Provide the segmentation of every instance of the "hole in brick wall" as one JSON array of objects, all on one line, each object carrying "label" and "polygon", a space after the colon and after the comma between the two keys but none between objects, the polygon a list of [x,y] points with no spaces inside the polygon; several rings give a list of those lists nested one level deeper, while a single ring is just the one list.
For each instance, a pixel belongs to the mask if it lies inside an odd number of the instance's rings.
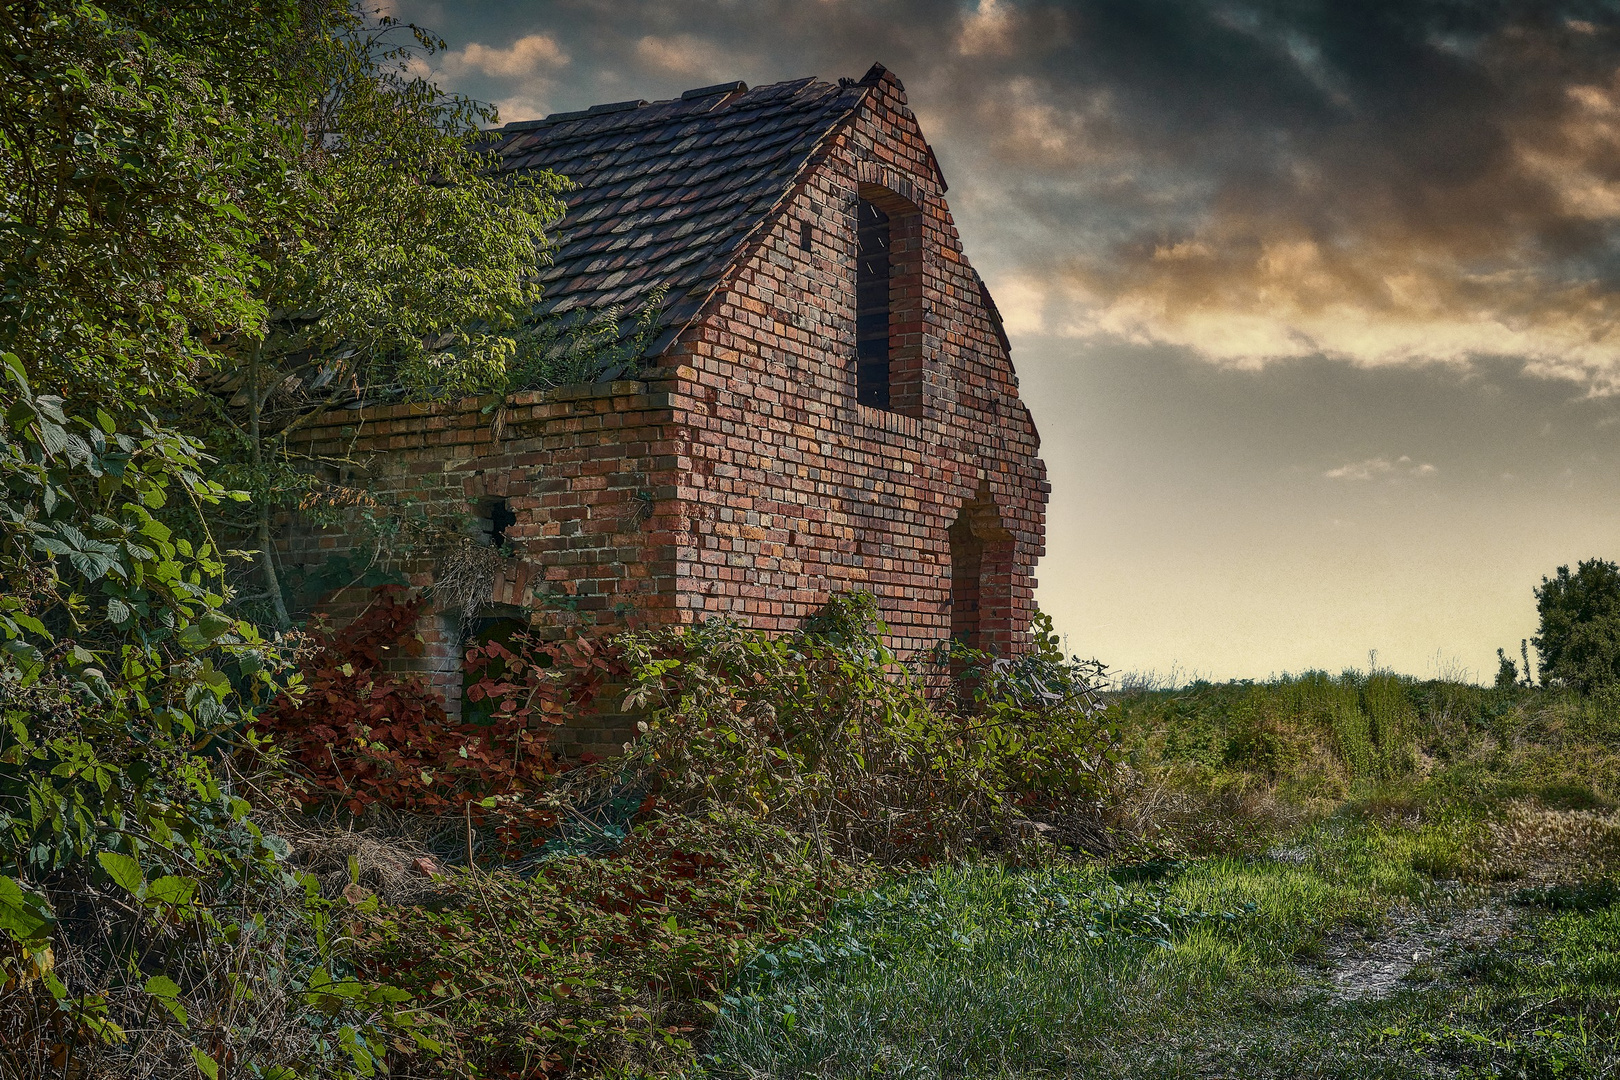
[{"label": "hole in brick wall", "polygon": [[799,244],[801,250],[808,252],[812,250],[812,223],[808,220],[800,221]]},{"label": "hole in brick wall", "polygon": [[498,548],[504,546],[507,542],[506,529],[516,523],[516,517],[510,508],[506,499],[495,499],[489,505],[485,516],[487,523],[487,534],[490,545]]},{"label": "hole in brick wall", "polygon": [[984,540],[974,535],[971,518],[971,506],[965,506],[949,530],[951,561],[951,638],[970,648],[979,648],[980,593],[984,548]]},{"label": "hole in brick wall", "polygon": [[981,492],[979,496],[964,503],[948,531],[951,566],[951,637],[969,648],[990,652],[1003,652],[1010,647],[1011,587],[1010,573],[1012,538],[987,492]]},{"label": "hole in brick wall", "polygon": [[[508,613],[483,616],[473,621],[462,640],[460,652],[464,659],[469,648],[496,640],[506,646],[514,634],[526,630],[529,624],[527,618],[521,615]],[[488,700],[473,702],[467,699],[468,679],[463,668],[460,705],[463,722],[487,722],[492,714],[495,703]],[[497,661],[485,670],[485,674],[497,678],[505,672],[503,666]]]}]

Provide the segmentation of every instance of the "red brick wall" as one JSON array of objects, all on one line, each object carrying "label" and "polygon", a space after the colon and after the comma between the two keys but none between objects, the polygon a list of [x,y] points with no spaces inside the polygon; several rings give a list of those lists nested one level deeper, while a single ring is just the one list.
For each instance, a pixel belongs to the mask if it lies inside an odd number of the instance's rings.
[{"label": "red brick wall", "polygon": [[[474,515],[493,498],[504,498],[517,520],[505,530],[516,555],[500,562],[488,600],[493,612],[527,610],[542,636],[555,639],[596,625],[609,628],[665,623],[672,618],[684,519],[678,510],[682,479],[691,466],[682,429],[674,420],[682,405],[679,370],[648,379],[515,395],[504,410],[487,412],[488,399],[471,399],[445,406],[402,405],[329,415],[311,428],[298,449],[313,456],[348,462],[346,483],[367,486],[385,526],[390,515]],[[435,601],[426,608],[420,627],[425,647],[421,656],[398,662],[425,675],[454,711],[460,707],[460,612]],[[374,545],[360,527],[317,529],[292,520],[282,530],[277,556],[290,583],[335,554],[366,557]],[[416,587],[431,587],[444,546],[387,563]],[[369,591],[355,587],[324,598],[319,607],[340,622],[352,617],[369,601]],[[623,723],[592,733],[573,749],[610,750],[624,737]]]},{"label": "red brick wall", "polygon": [[[713,614],[734,614],[767,629],[789,629],[836,591],[859,586],[876,594],[902,653],[928,648],[950,635],[950,526],[964,504],[979,498],[993,507],[1008,542],[986,548],[980,643],[1005,653],[1023,647],[1033,606],[1033,566],[1043,551],[1047,486],[1035,427],[1017,393],[1014,370],[951,220],[933,158],[894,76],[886,75],[804,178],[768,232],[741,260],[727,286],[666,355],[697,372],[690,416],[693,502],[687,509],[696,565],[679,582],[676,601],[682,622]],[[890,213],[894,247],[891,298],[891,381],[896,412],[861,407],[854,401],[856,200],[864,195]],[[811,221],[812,251],[801,249],[801,222]]]},{"label": "red brick wall", "polygon": [[[409,497],[453,513],[502,496],[517,518],[507,532],[517,551],[498,577],[492,602],[526,609],[541,631],[557,637],[586,622],[605,627],[693,622],[710,615],[734,615],[767,630],[789,630],[837,591],[860,587],[876,594],[901,654],[914,654],[948,638],[952,625],[952,525],[967,507],[980,556],[977,621],[979,645],[1006,653],[1023,648],[1033,607],[1034,566],[1043,551],[1047,485],[1036,429],[1021,402],[1007,348],[954,229],[936,166],[896,79],[886,74],[808,170],[768,227],[740,256],[726,282],[645,380],[516,395],[497,420],[480,400],[439,407],[399,406],[332,415],[310,430],[305,452],[347,460],[387,506]],[[891,362],[894,412],[858,405],[854,397],[856,204],[861,196],[880,203],[892,219]],[[426,621],[427,653],[416,662],[454,702],[459,686],[453,613],[435,610]],[[289,524],[279,556],[294,571],[354,544],[354,529],[320,531]],[[399,567],[417,586],[431,584],[434,563],[421,557]],[[340,618],[352,613],[356,591],[327,603]],[[616,727],[583,742],[604,750],[622,734]],[[803,222],[810,221],[811,251],[801,248]]]}]

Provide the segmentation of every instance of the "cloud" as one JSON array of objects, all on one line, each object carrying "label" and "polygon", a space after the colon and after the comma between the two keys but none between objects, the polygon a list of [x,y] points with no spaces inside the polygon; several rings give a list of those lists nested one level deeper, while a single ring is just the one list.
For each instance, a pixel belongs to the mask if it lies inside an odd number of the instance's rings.
[{"label": "cloud", "polygon": [[445,52],[432,67],[435,75],[448,85],[455,86],[481,76],[500,87],[501,92],[493,96],[504,120],[532,118],[549,112],[558,85],[557,74],[571,63],[571,56],[554,37],[543,34],[528,34],[518,38],[507,47],[491,46],[474,41],[463,47]]},{"label": "cloud", "polygon": [[1014,43],[1012,39],[1014,14],[1009,5],[993,0],[979,0],[976,10],[965,18],[956,40],[957,52],[965,56],[1007,56],[1014,52]]},{"label": "cloud", "polygon": [[532,34],[520,38],[505,48],[487,46],[477,42],[446,53],[441,64],[442,70],[453,76],[460,70],[474,70],[494,76],[523,79],[565,67],[571,58],[554,39],[545,35]]},{"label": "cloud", "polygon": [[729,65],[733,62],[727,51],[715,43],[689,34],[678,34],[668,37],[644,36],[635,45],[635,57],[640,64],[659,72],[681,76],[720,80],[724,78]]},{"label": "cloud", "polygon": [[1368,481],[1377,479],[1396,480],[1411,478],[1425,478],[1435,475],[1438,471],[1434,465],[1426,463],[1414,463],[1410,457],[1404,455],[1393,461],[1383,457],[1372,458],[1348,464],[1325,471],[1322,475],[1328,479],[1362,481]]},{"label": "cloud", "polygon": [[1019,72],[992,84],[955,79],[980,131],[1023,175],[1006,170],[1009,210],[1031,219],[1018,233],[1034,243],[1019,273],[1042,280],[1046,332],[1176,345],[1218,364],[1255,369],[1277,360],[1323,355],[1363,366],[1442,363],[1466,369],[1485,357],[1515,357],[1533,374],[1581,383],[1594,395],[1620,391],[1620,39],[1613,13],[1569,24],[1550,17],[1557,5],[1499,4],[1451,20],[1438,5],[1416,2],[1372,2],[1334,19],[1317,10],[1149,2],[1139,18],[1108,2],[1061,6],[1077,30],[1057,52],[1070,59],[1067,76],[1049,61],[1050,42],[1022,41]]},{"label": "cloud", "polygon": [[[1018,278],[1020,325],[1058,335],[1170,344],[1217,365],[1251,368],[1318,354],[1362,366],[1447,364],[1461,371],[1506,356],[1540,377],[1572,381],[1595,395],[1620,390],[1620,11],[1602,0],[1504,0],[1462,6],[1451,0],[1359,0],[1354,4],[1286,4],[1276,0],[796,0],[573,0],[536,10],[509,0],[478,4],[476,43],[444,57],[446,82],[527,114],[634,96],[656,98],[725,79],[859,76],[874,59],[901,75],[951,180],[952,206],[998,295]],[[393,0],[408,17],[421,0]]]}]

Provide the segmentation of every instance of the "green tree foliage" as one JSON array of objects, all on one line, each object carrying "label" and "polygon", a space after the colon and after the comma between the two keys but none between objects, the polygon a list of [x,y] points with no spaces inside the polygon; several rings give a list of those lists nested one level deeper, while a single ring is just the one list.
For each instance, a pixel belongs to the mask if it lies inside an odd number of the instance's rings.
[{"label": "green tree foliage", "polygon": [[158,515],[178,496],[193,514],[231,494],[203,478],[198,443],[148,423],[123,431],[103,409],[91,420],[65,414],[61,397],[33,393],[18,357],[0,353],[5,382],[0,398],[0,748],[0,1074],[17,1077],[212,1074],[237,1055],[290,1069],[333,1065],[324,1047],[345,1046],[349,1073],[369,1070],[400,994],[343,977],[318,904],[279,864],[287,848],[251,822],[248,804],[223,786],[210,761],[239,738],[250,709],[278,691],[277,658],[250,625],[224,614],[220,555],[207,540],[191,541],[163,524]]},{"label": "green tree foliage", "polygon": [[[224,461],[214,478],[254,494],[244,519],[232,521],[267,551],[271,512],[310,489],[309,463],[288,460],[285,439],[325,408],[390,393],[437,398],[508,385],[522,325],[540,297],[535,275],[547,248],[545,229],[561,215],[563,180],[548,173],[497,175],[478,141],[494,111],[413,75],[412,60],[443,44],[415,27],[360,17],[342,0],[285,0],[267,5],[113,3],[102,7],[60,1],[7,7],[0,17],[0,200],[0,252],[6,284],[0,299],[0,346],[18,354],[38,382],[104,403],[160,396]],[[269,609],[278,625],[289,623],[272,559],[265,553],[259,565]]]},{"label": "green tree foliage", "polygon": [[193,330],[231,330],[263,323],[264,309],[242,286],[254,274],[253,232],[248,226],[280,166],[264,144],[275,137],[277,105],[307,83],[310,44],[343,8],[311,4],[225,5],[193,0],[158,6],[133,2],[95,4],[58,1],[0,7],[0,344],[21,357],[40,384],[109,401],[158,394],[187,379],[204,352]]},{"label": "green tree foliage", "polygon": [[[326,256],[327,280],[355,273],[351,309],[440,304],[442,294],[380,289],[364,269],[429,257],[419,248],[380,250],[381,225],[333,239],[311,227],[289,241],[281,223],[358,220],[319,212],[337,199],[339,161],[352,188],[373,184],[389,141],[308,135],[313,122],[348,103],[391,91],[355,60],[372,30],[338,0],[279,0],[251,5],[53,2],[0,7],[0,482],[0,1073],[9,1076],[233,1075],[231,1059],[282,1076],[372,1073],[388,1038],[420,1034],[404,1019],[387,1033],[399,994],[345,975],[341,936],[326,933],[327,905],[282,870],[283,845],[261,834],[217,767],[257,707],[284,683],[280,660],[249,625],[227,615],[224,559],[207,523],[234,495],[205,475],[212,466],[201,443],[158,422],[200,401],[198,380],[246,356],[256,365],[284,311],[277,243]],[[454,201],[437,197],[458,177],[440,169],[417,202],[392,207],[406,227],[434,213],[465,235]],[[411,100],[401,88],[388,110],[398,157],[410,157]],[[444,284],[438,265],[422,279],[467,295],[478,283]],[[332,334],[358,337],[353,318]],[[531,291],[519,280],[502,302]],[[520,243],[533,264],[533,230]]]},{"label": "green tree foliage", "polygon": [[515,332],[540,297],[534,274],[547,252],[545,229],[561,216],[563,180],[547,172],[498,175],[479,145],[481,127],[495,118],[490,107],[442,91],[411,71],[412,59],[443,44],[414,27],[348,18],[313,51],[308,94],[282,101],[267,140],[280,156],[261,215],[252,220],[254,270],[242,283],[264,318],[211,336],[202,381],[209,393],[196,400],[208,413],[194,421],[225,460],[222,478],[253,493],[251,516],[229,523],[256,541],[263,596],[277,626],[290,623],[270,544],[270,517],[278,507],[303,500],[319,483],[308,462],[288,452],[289,437],[329,408],[399,394],[419,398],[455,396],[506,383],[508,364],[519,351]]},{"label": "green tree foliage", "polygon": [[488,383],[516,348],[510,332],[540,296],[533,276],[546,246],[545,227],[562,215],[561,179],[547,172],[495,175],[493,159],[479,150],[482,127],[496,119],[492,107],[441,91],[432,81],[411,74],[410,60],[443,44],[418,29],[385,19],[375,25],[352,20],[324,44],[317,75],[321,91],[308,108],[277,118],[294,148],[272,216],[256,224],[258,271],[249,284],[269,313],[262,333],[248,332],[214,343],[225,370],[241,375],[258,363],[260,401],[289,382],[345,386],[363,396],[390,385],[427,396],[472,391]]},{"label": "green tree foliage", "polygon": [[1557,682],[1585,692],[1620,681],[1620,565],[1595,558],[1580,562],[1572,574],[1567,566],[1560,566],[1553,578],[1544,578],[1535,591],[1540,622],[1539,633],[1532,640],[1538,652],[1540,676],[1543,682]]}]

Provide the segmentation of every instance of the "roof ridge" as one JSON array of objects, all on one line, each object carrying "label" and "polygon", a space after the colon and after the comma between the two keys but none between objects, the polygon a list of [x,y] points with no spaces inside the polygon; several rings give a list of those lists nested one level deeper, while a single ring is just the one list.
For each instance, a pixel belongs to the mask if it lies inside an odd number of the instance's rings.
[{"label": "roof ridge", "polygon": [[685,91],[680,97],[651,102],[637,98],[505,125],[484,134],[503,171],[550,170],[574,180],[550,264],[540,270],[541,312],[614,308],[629,313],[644,303],[655,287],[666,286],[668,302],[657,316],[658,338],[648,355],[654,354],[695,319],[735,264],[780,214],[781,205],[875,87],[808,76],[750,88],[740,79]]},{"label": "roof ridge", "polygon": [[[739,93],[743,96],[760,95],[791,85],[807,85],[823,81],[817,76],[812,75],[751,87],[741,79],[688,90],[673,98],[652,100],[636,99],[593,105],[584,109],[556,112],[537,118],[508,122],[498,127],[487,129],[486,134],[532,131],[558,123],[621,112],[645,109],[655,109],[661,106],[679,106],[684,102],[691,102],[725,93]],[[829,88],[839,88],[844,79],[837,83],[825,82]]]}]

